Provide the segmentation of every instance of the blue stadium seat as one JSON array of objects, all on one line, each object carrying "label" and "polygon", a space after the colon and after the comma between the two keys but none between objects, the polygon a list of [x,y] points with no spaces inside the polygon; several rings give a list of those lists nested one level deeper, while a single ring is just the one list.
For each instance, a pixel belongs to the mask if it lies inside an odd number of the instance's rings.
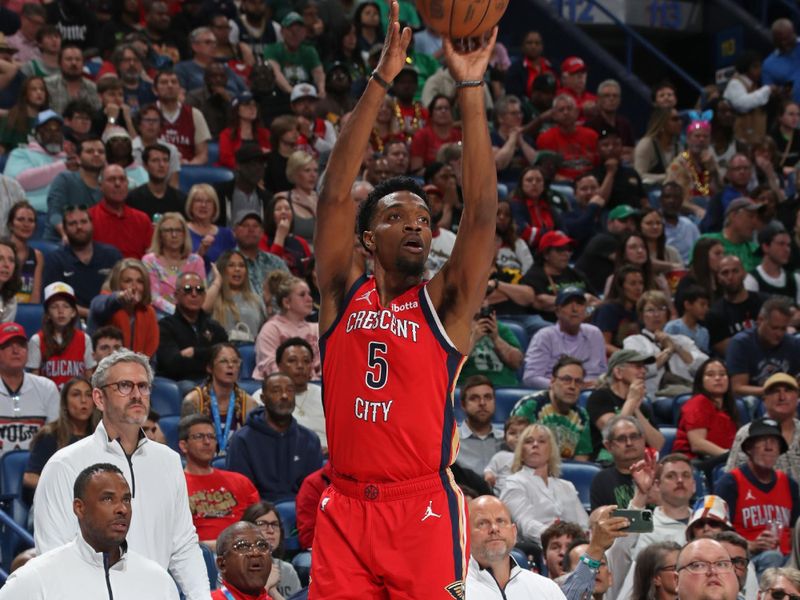
[{"label": "blue stadium seat", "polygon": [[247,379],[252,377],[256,365],[255,350],[254,344],[244,344],[237,347],[242,361],[239,377],[243,379]]},{"label": "blue stadium seat", "polygon": [[42,323],[42,319],[44,312],[42,304],[25,304],[18,304],[15,321],[23,327],[28,338],[32,337],[41,329]]},{"label": "blue stadium seat", "polygon": [[583,407],[581,408],[586,408],[588,400],[594,390],[588,389],[581,392],[578,399],[578,406]]},{"label": "blue stadium seat", "polygon": [[659,431],[664,435],[665,440],[664,444],[662,448],[659,452],[659,455],[662,457],[672,452],[672,447],[676,437],[677,432],[677,428],[673,427],[659,427]]},{"label": "blue stadium seat", "polygon": [[181,167],[179,175],[179,187],[181,191],[187,194],[193,185],[201,183],[205,183],[212,184],[232,181],[234,177],[233,171],[221,167],[199,166],[184,166]]},{"label": "blue stadium seat", "polygon": [[518,323],[505,321],[500,321],[513,332],[519,343],[523,354],[526,352],[528,345],[530,340],[526,333],[524,328],[520,325]]},{"label": "blue stadium seat", "polygon": [[709,494],[710,493],[708,484],[705,476],[702,471],[697,469],[693,469],[693,473],[695,481],[696,489],[694,500]]},{"label": "blue stadium seat", "polygon": [[21,499],[23,475],[28,462],[30,452],[26,450],[13,450],[4,454],[0,459],[0,495],[7,497],[9,509],[7,512],[21,528],[27,528],[28,514],[29,510],[26,504]]},{"label": "blue stadium seat", "polygon": [[512,548],[510,553],[519,566],[524,570],[530,570],[531,567],[527,557],[523,551],[518,548]]},{"label": "blue stadium seat", "polygon": [[512,410],[520,398],[533,392],[528,388],[495,388],[496,406],[495,415],[493,421],[496,423],[504,423],[509,416]]},{"label": "blue stadium seat", "polygon": [[253,379],[241,379],[236,383],[249,394],[253,394],[262,388],[262,381],[257,380]]},{"label": "blue stadium seat", "polygon": [[296,524],[296,506],[294,500],[290,500],[275,503],[275,507],[282,522],[284,530],[284,549],[289,552],[294,552],[300,549]]},{"label": "blue stadium seat", "polygon": [[177,452],[179,452],[178,441],[178,424],[180,419],[180,415],[174,415],[163,417],[159,420],[159,425],[166,438],[168,446]]},{"label": "blue stadium seat", "polygon": [[62,244],[55,242],[41,239],[35,240],[31,239],[28,243],[29,247],[39,250],[44,255],[45,259],[51,254],[62,248],[63,246]]},{"label": "blue stadium seat", "polygon": [[712,481],[708,483],[710,483],[711,493],[715,493],[714,491],[716,488],[717,483],[722,476],[726,474],[725,467],[725,463],[723,463],[718,465],[713,469],[712,474]]},{"label": "blue stadium seat", "polygon": [[692,394],[682,394],[674,398],[672,408],[672,415],[673,423],[677,426],[679,423],[680,415],[680,411],[682,407],[692,396]]},{"label": "blue stadium seat", "polygon": [[751,417],[749,409],[745,401],[741,398],[736,398],[736,404],[740,421],[739,426],[750,423]]},{"label": "blue stadium seat", "polygon": [[207,166],[214,166],[219,159],[219,155],[220,151],[218,142],[209,141],[207,145],[208,149],[208,155]]},{"label": "blue stadium seat", "polygon": [[151,408],[157,412],[161,417],[180,415],[182,399],[177,384],[172,380],[164,377],[154,376],[151,398]]},{"label": "blue stadium seat", "polygon": [[218,456],[211,460],[211,466],[216,469],[227,470],[227,456]]},{"label": "blue stadium seat", "polygon": [[309,583],[310,570],[311,566],[312,556],[310,551],[305,551],[299,553],[291,559],[291,563],[294,568],[303,587],[307,587]]},{"label": "blue stadium seat", "polygon": [[562,461],[562,467],[561,478],[565,479],[573,483],[578,492],[579,499],[586,509],[590,511],[590,490],[592,481],[595,475],[600,472],[601,467],[594,463],[575,461]]},{"label": "blue stadium seat", "polygon": [[673,419],[673,411],[674,397],[658,397],[650,404],[655,421],[659,425],[665,425],[672,426],[677,424]]},{"label": "blue stadium seat", "polygon": [[211,590],[215,590],[217,586],[218,571],[216,563],[216,556],[209,547],[202,543],[199,544],[202,553],[208,575]]}]

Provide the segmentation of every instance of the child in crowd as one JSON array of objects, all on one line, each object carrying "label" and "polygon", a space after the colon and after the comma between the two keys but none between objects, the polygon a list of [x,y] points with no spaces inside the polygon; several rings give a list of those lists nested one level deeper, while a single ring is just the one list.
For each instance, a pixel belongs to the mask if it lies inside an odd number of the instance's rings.
[{"label": "child in crowd", "polygon": [[710,343],[709,330],[701,324],[705,319],[708,312],[710,299],[707,291],[699,285],[692,285],[686,289],[682,296],[682,306],[677,307],[678,311],[683,314],[680,318],[669,321],[664,328],[664,332],[671,335],[684,335],[692,339],[700,350],[708,356]]},{"label": "child in crowd", "polygon": [[35,374],[49,378],[60,388],[68,381],[75,377],[85,377],[96,364],[93,356],[91,339],[81,328],[74,291],[72,287],[62,282],[54,282],[46,287],[44,293],[44,314],[42,320],[42,329],[29,340],[27,368]]},{"label": "child in crowd", "polygon": [[518,442],[519,435],[530,423],[527,418],[518,415],[509,417],[506,421],[504,427],[504,441],[503,448],[493,456],[485,469],[483,474],[484,478],[490,486],[494,488],[495,495],[499,496],[503,489],[506,480],[511,474],[511,467],[513,460],[514,452]]}]

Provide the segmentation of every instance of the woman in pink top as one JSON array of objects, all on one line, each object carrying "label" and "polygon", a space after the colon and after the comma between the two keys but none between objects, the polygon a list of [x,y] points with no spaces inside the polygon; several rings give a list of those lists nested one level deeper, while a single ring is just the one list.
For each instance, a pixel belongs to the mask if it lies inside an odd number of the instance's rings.
[{"label": "woman in pink top", "polygon": [[192,244],[188,226],[183,216],[176,212],[166,212],[156,226],[149,251],[142,259],[148,271],[151,286],[152,302],[159,318],[175,313],[175,285],[178,274],[182,272],[194,272],[205,282],[206,276],[204,261],[200,256],[191,252]]},{"label": "woman in pink top", "polygon": [[321,365],[319,353],[319,331],[317,323],[311,323],[304,320],[314,311],[313,298],[308,284],[303,280],[286,272],[274,271],[268,276],[268,283],[272,297],[280,311],[266,322],[259,333],[255,344],[256,356],[256,367],[252,377],[262,381],[265,376],[278,370],[275,357],[276,350],[281,343],[290,337],[300,337],[309,342],[314,350],[312,379],[319,379],[321,375]]},{"label": "woman in pink top", "polygon": [[704,458],[703,470],[712,470],[713,466],[724,461],[731,447],[739,425],[737,408],[731,389],[729,377],[725,364],[718,359],[713,358],[704,362],[699,368],[695,376],[693,390],[695,395],[682,406],[676,437],[671,451],[684,453],[691,458]]}]

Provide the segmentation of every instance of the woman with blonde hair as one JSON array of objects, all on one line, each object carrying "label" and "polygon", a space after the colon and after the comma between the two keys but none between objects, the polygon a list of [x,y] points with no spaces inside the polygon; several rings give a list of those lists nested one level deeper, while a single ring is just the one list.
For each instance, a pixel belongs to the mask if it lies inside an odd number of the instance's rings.
[{"label": "woman with blonde hair", "polygon": [[581,503],[576,489],[572,483],[559,477],[561,470],[561,461],[559,446],[553,433],[548,427],[540,424],[532,424],[525,428],[520,435],[511,469],[512,475],[508,477],[501,498],[508,508],[519,532],[520,538],[525,541],[540,543],[541,533],[555,521],[565,521],[576,523],[584,528],[588,527],[588,514]]},{"label": "woman with blonde hair", "polygon": [[159,331],[156,313],[152,305],[150,282],[147,269],[141,261],[131,258],[125,258],[116,263],[111,272],[99,295],[91,301],[87,329],[90,334],[104,325],[113,325],[122,331],[124,347],[151,357],[155,355],[159,342]]},{"label": "woman with blonde hair", "polygon": [[303,238],[308,242],[312,243],[316,216],[318,196],[315,189],[318,181],[318,165],[314,157],[302,151],[295,151],[289,157],[286,169],[287,178],[294,185],[287,195],[294,213],[294,234]]},{"label": "woman with blonde hair", "polygon": [[658,184],[663,182],[666,177],[666,171],[672,161],[680,152],[680,137],[682,126],[681,118],[676,108],[667,108],[655,107],[651,115],[645,135],[639,140],[634,150],[634,167],[641,177],[644,184]]},{"label": "woman with blonde hair", "polygon": [[220,287],[211,286],[206,302],[211,304],[213,317],[229,334],[231,341],[247,343],[252,343],[257,333],[267,318],[267,312],[263,300],[251,288],[246,260],[243,254],[236,250],[229,250],[222,254],[216,264],[221,283]]},{"label": "woman with blonde hair", "polygon": [[148,270],[153,304],[159,318],[175,313],[175,287],[178,274],[188,272],[196,273],[203,281],[207,278],[203,259],[192,251],[192,245],[189,228],[183,216],[176,212],[166,212],[155,227],[149,251],[141,260]]},{"label": "woman with blonde hair", "polygon": [[274,271],[267,277],[272,300],[277,304],[279,312],[266,322],[259,333],[255,344],[256,356],[256,365],[253,377],[260,380],[277,369],[275,354],[279,345],[288,338],[299,337],[306,340],[314,350],[312,379],[322,376],[319,352],[319,329],[317,323],[311,323],[305,320],[314,310],[313,299],[309,286],[304,280],[283,271]]},{"label": "woman with blonde hair", "polygon": [[185,213],[188,218],[188,225],[193,251],[203,258],[207,264],[215,262],[224,251],[234,248],[236,244],[232,231],[228,228],[216,225],[221,210],[218,195],[211,185],[203,183],[193,185],[188,194],[185,207]]}]

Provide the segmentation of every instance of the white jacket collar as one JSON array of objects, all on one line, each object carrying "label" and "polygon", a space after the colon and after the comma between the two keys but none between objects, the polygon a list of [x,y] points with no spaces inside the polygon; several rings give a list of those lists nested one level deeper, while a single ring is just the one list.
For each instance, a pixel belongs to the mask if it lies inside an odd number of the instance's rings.
[{"label": "white jacket collar", "polygon": [[[81,533],[79,533],[76,538],[74,543],[78,554],[82,560],[93,566],[101,569],[105,569],[104,562],[104,553],[98,552],[86,542]],[[124,570],[126,565],[127,551],[127,542],[123,542],[121,546],[121,553],[120,560],[111,567],[113,570]]]}]

